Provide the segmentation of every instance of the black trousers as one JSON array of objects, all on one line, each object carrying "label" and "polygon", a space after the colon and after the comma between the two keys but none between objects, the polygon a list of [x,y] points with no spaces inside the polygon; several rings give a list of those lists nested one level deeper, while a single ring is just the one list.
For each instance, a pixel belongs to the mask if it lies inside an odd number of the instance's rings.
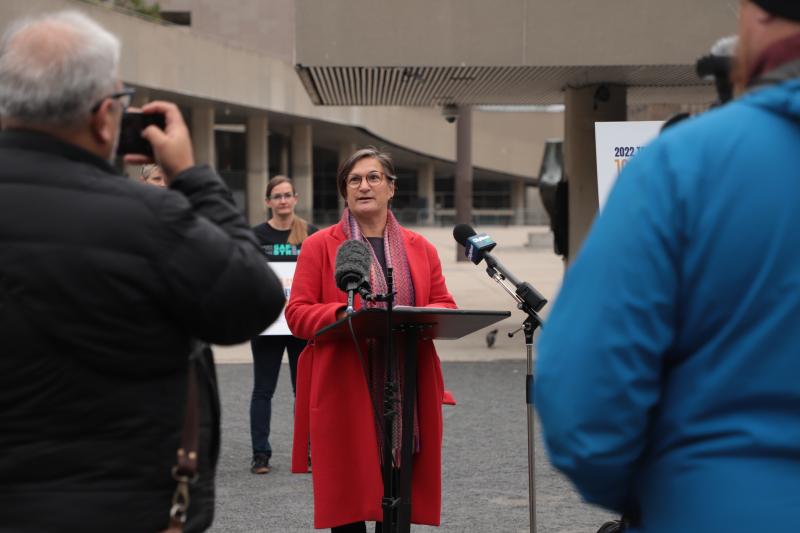
[{"label": "black trousers", "polygon": [[296,386],[297,365],[300,354],[306,345],[306,341],[289,335],[279,336],[259,336],[251,339],[251,345],[253,357],[254,383],[250,407],[250,417],[252,448],[254,454],[261,453],[271,456],[272,451],[269,439],[271,420],[271,401],[275,391],[279,375],[284,349],[288,354],[293,392]]}]

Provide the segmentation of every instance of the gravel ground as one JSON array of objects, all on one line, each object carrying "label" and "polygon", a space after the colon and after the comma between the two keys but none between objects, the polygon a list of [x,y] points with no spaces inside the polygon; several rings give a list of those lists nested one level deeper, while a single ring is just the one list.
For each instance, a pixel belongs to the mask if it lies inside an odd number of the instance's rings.
[{"label": "gravel ground", "polygon": [[[514,307],[513,302],[480,268],[470,263],[456,263],[452,228],[416,228],[438,248],[448,287],[462,309],[514,309],[512,318],[488,329],[499,329],[493,350],[486,347],[484,330],[455,341],[436,342],[447,386],[456,395],[458,406],[444,406],[443,484],[442,532],[529,532],[525,380],[525,353],[520,334],[511,340],[504,334],[518,327],[524,318]],[[219,467],[217,513],[214,532],[311,532],[313,520],[311,476],[289,474],[292,421],[292,396],[286,363],[273,403],[272,472],[265,476],[250,475],[249,398],[252,385],[249,344],[215,349],[218,365],[223,407],[223,448]],[[552,253],[552,239],[546,227],[493,227],[475,229],[489,232],[498,243],[497,256],[521,278],[529,281],[552,301],[563,276],[563,262]],[[550,467],[540,441],[536,445],[537,532],[594,533],[610,514],[582,503],[568,482]],[[437,531],[433,528],[413,527],[413,532]],[[549,305],[541,312],[546,317]]]},{"label": "gravel ground", "polygon": [[[527,478],[526,406],[524,398],[525,360],[500,360],[487,362],[444,362],[443,367],[446,386],[456,395],[458,406],[444,406],[443,489],[442,532],[529,532]],[[250,475],[249,400],[252,378],[250,364],[227,364],[218,366],[223,408],[223,443],[217,483],[218,494],[214,532],[304,532],[313,530],[311,475],[293,475],[289,472],[292,423],[292,398],[287,365],[283,365],[282,374],[273,404],[273,420],[271,442],[273,447],[272,472],[263,476]],[[536,447],[537,532],[594,532],[610,515],[602,510],[583,504],[568,482],[550,467],[539,440]],[[433,533],[437,529],[414,526],[411,531]]]}]

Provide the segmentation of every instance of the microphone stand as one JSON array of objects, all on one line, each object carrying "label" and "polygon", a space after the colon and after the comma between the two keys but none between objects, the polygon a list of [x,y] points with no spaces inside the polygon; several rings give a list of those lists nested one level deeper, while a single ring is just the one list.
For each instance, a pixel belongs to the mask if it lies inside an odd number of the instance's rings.
[{"label": "microphone stand", "polygon": [[535,457],[535,431],[533,363],[533,336],[537,327],[541,327],[543,323],[537,312],[543,308],[547,301],[533,286],[526,282],[522,282],[515,277],[495,258],[488,253],[484,256],[487,266],[486,272],[493,279],[517,302],[517,307],[528,315],[521,328],[507,334],[511,337],[523,329],[526,348],[527,370],[526,381],[527,425],[528,431],[528,455],[530,532],[536,532]]},{"label": "microphone stand", "polygon": [[387,302],[386,325],[386,341],[384,353],[385,375],[383,386],[383,396],[382,409],[383,429],[382,472],[384,484],[384,494],[382,499],[383,519],[382,528],[385,533],[396,533],[401,526],[400,517],[401,500],[393,469],[393,459],[394,423],[399,414],[398,403],[398,393],[399,387],[395,370],[396,355],[392,338],[393,332],[393,309],[394,303],[393,268],[388,266],[386,274],[387,290],[386,294],[373,294],[363,282],[358,284],[352,283],[347,285],[348,300],[346,312],[349,316],[354,313],[353,304],[354,293],[358,292],[364,301]]},{"label": "microphone stand", "polygon": [[387,302],[386,325],[385,365],[386,371],[383,393],[383,448],[382,452],[383,462],[382,468],[384,487],[384,494],[382,500],[383,517],[382,530],[387,533],[394,533],[398,526],[398,512],[400,501],[393,471],[393,455],[392,450],[394,421],[399,414],[397,407],[398,399],[397,395],[398,387],[397,378],[395,374],[395,365],[396,355],[392,339],[393,331],[393,307],[394,303],[393,270],[390,266],[386,274],[387,293],[383,295],[373,295],[370,300]]}]

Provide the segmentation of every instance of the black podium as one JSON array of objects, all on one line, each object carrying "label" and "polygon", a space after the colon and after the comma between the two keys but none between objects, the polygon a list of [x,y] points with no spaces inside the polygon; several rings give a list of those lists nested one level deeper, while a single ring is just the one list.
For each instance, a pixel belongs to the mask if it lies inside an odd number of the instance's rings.
[{"label": "black podium", "polygon": [[397,413],[397,386],[390,373],[384,383],[383,420],[383,467],[384,497],[382,501],[384,533],[409,533],[411,522],[411,495],[414,403],[416,399],[417,371],[417,346],[420,341],[436,339],[450,340],[457,339],[509,317],[511,313],[507,311],[486,311],[437,308],[396,306],[389,311],[379,308],[362,309],[336,322],[317,331],[314,338],[318,341],[357,339],[384,339],[390,335],[389,342],[384,342],[387,369],[391,369],[394,355],[393,345],[401,339],[405,345],[404,388],[402,392],[402,430],[401,455],[398,484],[395,484],[392,468],[392,443],[393,421]]}]

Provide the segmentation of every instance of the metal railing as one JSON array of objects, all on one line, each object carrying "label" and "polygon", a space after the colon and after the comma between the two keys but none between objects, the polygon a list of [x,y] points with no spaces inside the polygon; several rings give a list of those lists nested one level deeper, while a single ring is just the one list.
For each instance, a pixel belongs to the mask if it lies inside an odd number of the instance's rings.
[{"label": "metal railing", "polygon": [[[529,208],[525,209],[473,209],[471,224],[477,226],[484,226],[549,225],[549,217],[542,209]],[[404,208],[402,209],[392,209],[393,213],[401,224],[411,226],[422,226],[443,227],[455,225],[455,209],[433,209]],[[341,216],[341,212],[337,210],[314,210],[313,223],[318,226],[327,226],[337,223]]]}]

